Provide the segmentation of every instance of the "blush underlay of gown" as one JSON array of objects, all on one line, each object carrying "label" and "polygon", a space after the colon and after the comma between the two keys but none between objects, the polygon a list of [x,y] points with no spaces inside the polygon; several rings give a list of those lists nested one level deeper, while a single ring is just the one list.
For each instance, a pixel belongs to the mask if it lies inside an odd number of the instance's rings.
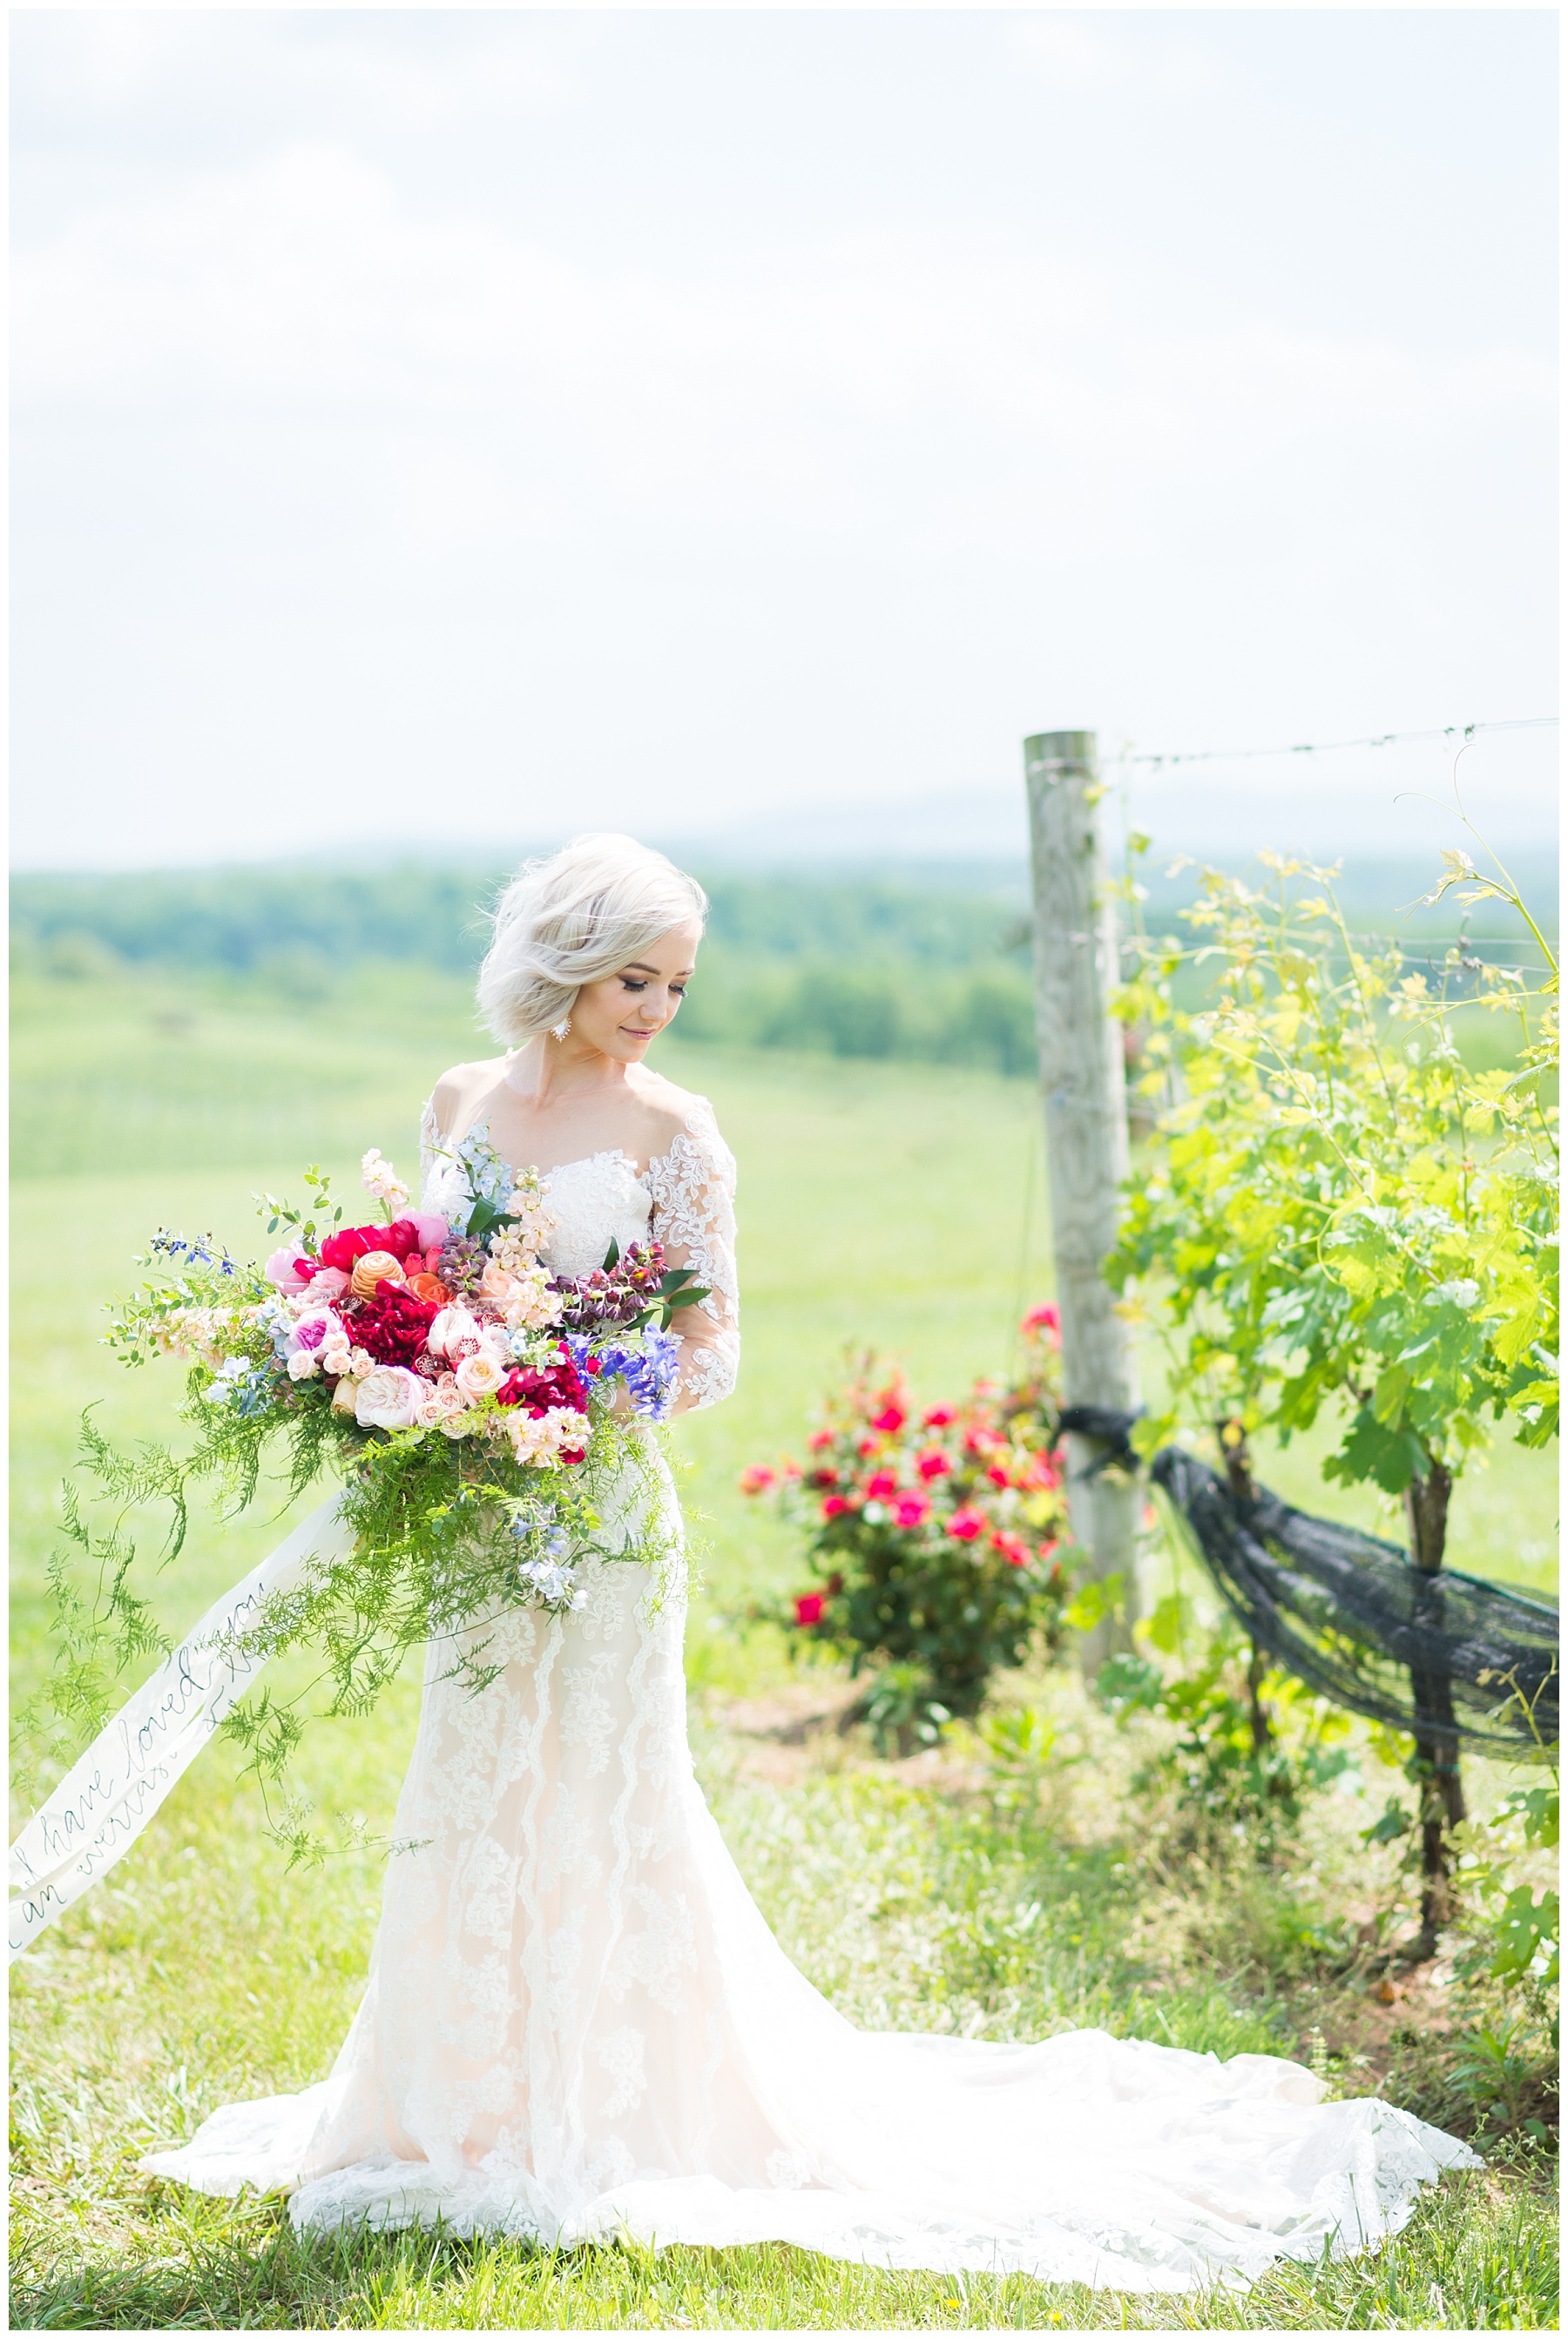
[{"label": "blush underlay of gown", "polygon": [[[695,1779],[685,1717],[683,1525],[662,1456],[621,1482],[620,1522],[656,1517],[662,1564],[581,1560],[586,1604],[567,1616],[521,1607],[505,1617],[488,1653],[505,1670],[478,1695],[449,1681],[449,1645],[429,1651],[416,1748],[399,1801],[369,1986],[329,2078],[299,2093],[222,2108],[181,2148],[147,2156],[143,2167],[214,2195],[284,2188],[298,2228],[433,2226],[566,2245],[626,2235],[660,2245],[784,2242],[873,2266],[1027,2275],[1134,2291],[1182,2291],[1374,2245],[1405,2223],[1420,2187],[1447,2168],[1479,2165],[1467,2147],[1378,2099],[1324,2103],[1319,2080],[1297,2063],[1261,2056],[1214,2057],[1086,2029],[1020,2045],[857,2030],[789,1963],[745,1889]],[[733,1387],[738,1353],[732,1160],[701,1100],[668,1153],[641,1172],[622,1153],[602,1153],[549,1173],[553,1268],[580,1275],[619,1244],[653,1237],[711,1289],[703,1333],[684,1342],[683,1377],[707,1404]],[[424,1207],[458,1203],[449,1150],[427,1112]]]}]

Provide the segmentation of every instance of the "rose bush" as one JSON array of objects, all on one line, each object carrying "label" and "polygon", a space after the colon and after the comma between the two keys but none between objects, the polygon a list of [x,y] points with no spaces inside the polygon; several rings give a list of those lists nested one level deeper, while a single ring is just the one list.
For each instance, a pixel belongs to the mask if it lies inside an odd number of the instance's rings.
[{"label": "rose bush", "polygon": [[828,1401],[804,1464],[754,1465],[740,1475],[743,1492],[774,1499],[806,1530],[808,1560],[822,1587],[799,1594],[780,1618],[793,1631],[848,1653],[854,1674],[875,1663],[918,1668],[919,1693],[900,1707],[899,1740],[933,1736],[942,1720],[975,1713],[995,1667],[1019,1664],[1040,1635],[1055,1643],[1070,1592],[1067,1513],[1058,1429],[1058,1319],[1049,1307],[1024,1319],[1022,1369],[1007,1386],[978,1381],[963,1404],[917,1407],[902,1377],[879,1372],[873,1358]]}]

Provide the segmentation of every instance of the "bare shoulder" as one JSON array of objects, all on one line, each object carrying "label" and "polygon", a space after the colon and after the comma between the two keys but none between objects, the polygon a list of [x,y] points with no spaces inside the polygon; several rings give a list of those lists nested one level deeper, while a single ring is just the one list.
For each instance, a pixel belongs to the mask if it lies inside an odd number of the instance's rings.
[{"label": "bare shoulder", "polygon": [[504,1058],[459,1064],[448,1070],[436,1083],[430,1099],[437,1126],[445,1134],[449,1135],[471,1120],[477,1101],[498,1081],[504,1068]]},{"label": "bare shoulder", "polygon": [[633,1089],[637,1101],[643,1155],[655,1160],[667,1150],[675,1140],[689,1129],[695,1117],[705,1119],[712,1113],[706,1100],[688,1091],[646,1067],[637,1067]]}]

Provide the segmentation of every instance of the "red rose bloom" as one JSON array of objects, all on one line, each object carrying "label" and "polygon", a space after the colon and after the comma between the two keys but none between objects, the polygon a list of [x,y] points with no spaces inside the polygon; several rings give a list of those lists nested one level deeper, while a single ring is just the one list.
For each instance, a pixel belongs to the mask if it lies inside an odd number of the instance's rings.
[{"label": "red rose bloom", "polygon": [[946,1524],[946,1532],[951,1537],[967,1543],[975,1541],[985,1531],[987,1523],[983,1515],[977,1510],[966,1506],[954,1511]]},{"label": "red rose bloom", "polygon": [[374,1299],[360,1303],[344,1317],[352,1339],[380,1364],[395,1364],[412,1368],[419,1357],[427,1352],[429,1330],[439,1310],[436,1306],[416,1298],[403,1287],[382,1280]]},{"label": "red rose bloom", "polygon": [[952,1466],[949,1457],[941,1449],[932,1448],[922,1453],[917,1459],[918,1473],[922,1479],[928,1481],[949,1473]]},{"label": "red rose bloom", "polygon": [[824,1598],[822,1594],[811,1593],[796,1596],[794,1603],[795,1619],[798,1625],[807,1628],[820,1623],[824,1608]]},{"label": "red rose bloom", "polygon": [[832,1519],[845,1513],[851,1507],[845,1497],[837,1494],[827,1495],[821,1506],[821,1514],[824,1521]]},{"label": "red rose bloom", "polygon": [[883,1470],[874,1474],[867,1482],[863,1493],[868,1500],[880,1501],[890,1501],[897,1491],[897,1482],[895,1475],[892,1471]]},{"label": "red rose bloom", "polygon": [[907,1416],[904,1411],[895,1403],[890,1403],[882,1412],[872,1417],[870,1426],[881,1434],[888,1436],[896,1435],[903,1426]]}]

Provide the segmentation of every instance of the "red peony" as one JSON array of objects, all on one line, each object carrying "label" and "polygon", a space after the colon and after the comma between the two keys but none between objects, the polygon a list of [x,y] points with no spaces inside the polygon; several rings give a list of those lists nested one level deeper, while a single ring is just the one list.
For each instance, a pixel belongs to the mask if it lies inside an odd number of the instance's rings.
[{"label": "red peony", "polygon": [[588,1409],[588,1398],[586,1387],[568,1355],[562,1349],[557,1362],[543,1372],[529,1367],[512,1370],[496,1391],[497,1403],[503,1406],[520,1406],[536,1418],[555,1408],[568,1408],[586,1415]]},{"label": "red peony", "polygon": [[403,1264],[420,1248],[418,1229],[411,1219],[400,1219],[389,1224],[343,1229],[328,1238],[321,1247],[321,1264],[350,1274],[358,1258],[375,1251],[389,1253]]},{"label": "red peony", "polygon": [[360,1303],[344,1317],[352,1339],[380,1364],[394,1364],[411,1368],[427,1349],[429,1330],[439,1310],[436,1306],[411,1296],[407,1288],[382,1280],[373,1299]]},{"label": "red peony", "polygon": [[825,1603],[823,1595],[818,1592],[796,1595],[794,1602],[795,1620],[798,1625],[807,1627],[818,1624],[823,1615]]}]

